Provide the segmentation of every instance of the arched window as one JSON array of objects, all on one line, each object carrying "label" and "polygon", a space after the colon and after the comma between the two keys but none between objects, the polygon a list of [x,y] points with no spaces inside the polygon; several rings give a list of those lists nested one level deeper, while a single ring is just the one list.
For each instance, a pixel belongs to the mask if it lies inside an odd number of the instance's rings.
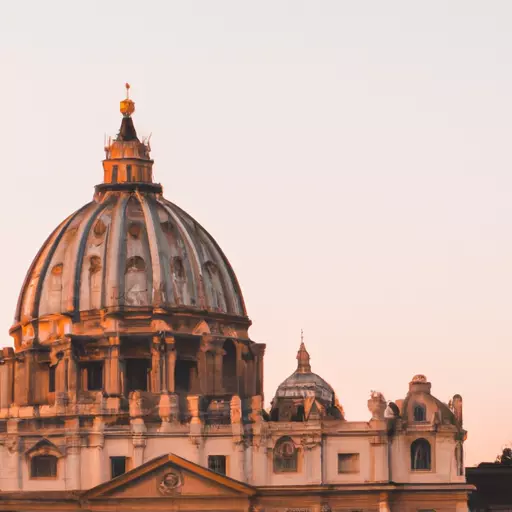
[{"label": "arched window", "polygon": [[50,310],[49,312],[53,313],[59,311],[61,307],[62,293],[62,283],[63,263],[58,264],[53,266],[51,270],[50,277],[50,304],[49,306]]},{"label": "arched window", "polygon": [[411,445],[411,470],[431,470],[431,448],[430,443],[425,439],[421,438],[415,440]]},{"label": "arched window", "polygon": [[136,306],[148,305],[148,294],[146,276],[146,266],[142,257],[138,256],[133,256],[127,260],[125,268],[125,300],[127,305]]},{"label": "arched window", "polygon": [[101,306],[101,285],[102,281],[101,266],[101,259],[97,256],[91,256],[89,263],[89,287],[90,309],[99,309]]},{"label": "arched window", "polygon": [[278,473],[281,472],[296,472],[298,467],[298,451],[293,441],[290,437],[283,437],[279,439],[274,448],[273,459],[274,472]]},{"label": "arched window", "polygon": [[56,478],[57,474],[57,464],[58,460],[56,456],[50,455],[37,455],[31,458],[30,470],[31,478]]},{"label": "arched window", "polygon": [[424,405],[420,404],[415,404],[413,410],[413,417],[415,422],[421,422],[426,421],[426,409]]}]

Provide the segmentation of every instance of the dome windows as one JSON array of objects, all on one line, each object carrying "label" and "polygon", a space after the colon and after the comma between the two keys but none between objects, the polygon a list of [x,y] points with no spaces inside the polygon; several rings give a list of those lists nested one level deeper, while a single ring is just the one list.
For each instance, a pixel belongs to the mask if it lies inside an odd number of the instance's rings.
[{"label": "dome windows", "polygon": [[97,256],[91,256],[89,260],[89,287],[90,309],[99,309],[101,306],[101,288],[102,282],[101,263],[101,259]]},{"label": "dome windows", "polygon": [[103,219],[99,219],[95,224],[93,228],[93,232],[96,237],[102,237],[106,231],[107,228],[105,224],[102,220]]},{"label": "dome windows", "polygon": [[50,279],[50,284],[49,291],[50,295],[49,300],[49,312],[53,313],[59,311],[61,307],[62,293],[62,283],[63,265],[64,264],[60,263],[53,266],[49,277]]},{"label": "dome windows", "polygon": [[125,299],[127,305],[136,306],[140,306],[147,305],[148,301],[147,296],[147,292],[146,265],[144,259],[139,256],[133,256],[127,260],[125,268]]}]

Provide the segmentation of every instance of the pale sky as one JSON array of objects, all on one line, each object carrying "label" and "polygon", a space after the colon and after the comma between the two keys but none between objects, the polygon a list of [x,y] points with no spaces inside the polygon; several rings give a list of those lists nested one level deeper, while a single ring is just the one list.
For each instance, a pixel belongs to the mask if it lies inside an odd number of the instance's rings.
[{"label": "pale sky", "polygon": [[102,180],[103,134],[116,135],[120,123],[119,106],[127,80],[137,109],[134,119],[139,135],[151,135],[156,179],[163,184],[165,196],[189,212],[217,239],[236,271],[253,324],[251,339],[266,343],[265,400],[268,405],[278,384],[294,370],[302,327],[314,370],[333,386],[349,420],[369,420],[366,402],[372,389],[381,391],[389,401],[405,397],[412,376],[423,372],[432,383],[432,393],[445,402],[457,392],[464,397],[467,465],[493,460],[503,446],[512,442],[512,409],[509,405],[512,345],[512,1],[266,1],[26,1],[0,0],[0,138],[2,189],[0,216],[2,291],[0,298],[1,345],[12,345],[8,333],[24,275],[41,244],[59,222],[93,197],[93,186]]}]

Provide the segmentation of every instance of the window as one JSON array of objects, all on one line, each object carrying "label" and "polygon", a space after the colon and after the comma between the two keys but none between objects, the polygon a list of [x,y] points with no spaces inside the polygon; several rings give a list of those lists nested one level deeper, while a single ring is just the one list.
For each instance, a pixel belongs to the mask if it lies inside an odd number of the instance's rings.
[{"label": "window", "polygon": [[458,442],[455,448],[455,456],[457,472],[457,476],[463,476],[464,474],[463,451],[463,447],[461,442]]},{"label": "window", "polygon": [[48,383],[48,392],[50,393],[54,393],[55,391],[55,382],[56,370],[56,366],[49,366]]},{"label": "window", "polygon": [[425,439],[420,438],[414,441],[411,445],[411,470],[431,470],[431,448],[429,442]]},{"label": "window", "polygon": [[56,478],[57,474],[57,457],[50,455],[36,455],[31,460],[31,478]]},{"label": "window", "polygon": [[110,457],[111,465],[111,477],[112,479],[117,477],[125,473],[126,471],[126,457],[122,456],[113,456],[115,457]]},{"label": "window", "polygon": [[127,165],[126,169],[127,171],[127,180],[128,182],[132,181],[132,167],[131,165]]},{"label": "window", "polygon": [[347,453],[349,454],[338,454],[338,473],[357,473],[360,471],[359,464],[359,454],[353,454]]},{"label": "window", "polygon": [[274,472],[297,472],[298,451],[294,444],[292,439],[288,437],[282,437],[276,444],[274,451]]},{"label": "window", "polygon": [[421,422],[426,421],[426,410],[425,406],[420,404],[416,404],[414,407],[413,412],[413,417],[415,422]]},{"label": "window", "polygon": [[118,179],[118,165],[113,165],[112,170],[112,183],[117,183]]},{"label": "window", "polygon": [[208,469],[217,473],[221,474],[226,475],[226,456],[222,455],[209,455],[208,458]]},{"label": "window", "polygon": [[102,390],[103,386],[103,363],[100,361],[86,363],[84,367],[87,374],[87,380],[86,384],[87,386],[87,390],[94,391]]},{"label": "window", "polygon": [[148,391],[148,374],[150,370],[150,361],[146,359],[128,359],[126,362],[126,378],[127,390],[128,392],[135,391]]}]

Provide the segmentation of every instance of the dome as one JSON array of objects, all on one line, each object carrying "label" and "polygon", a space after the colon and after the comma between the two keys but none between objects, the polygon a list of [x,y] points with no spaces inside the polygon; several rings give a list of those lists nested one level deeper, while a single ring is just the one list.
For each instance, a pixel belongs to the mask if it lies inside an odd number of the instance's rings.
[{"label": "dome", "polygon": [[144,194],[127,191],[111,191],[81,208],[60,224],[47,240],[33,262],[22,289],[15,319],[21,322],[51,314],[70,313],[121,306],[133,307],[192,308],[242,316],[246,315],[242,295],[231,266],[213,238],[189,215],[159,194]]},{"label": "dome", "polygon": [[328,404],[333,403],[334,395],[334,390],[325,380],[313,372],[303,373],[297,370],[280,384],[276,392],[276,398],[305,398],[312,397]]},{"label": "dome", "polygon": [[281,383],[276,392],[276,398],[313,398],[321,400],[324,404],[331,405],[334,400],[334,390],[326,381],[316,374],[311,371],[310,361],[310,357],[302,341],[297,355],[298,365],[296,371],[284,381]]},{"label": "dome", "polygon": [[217,316],[246,318],[246,312],[240,287],[232,268],[222,251],[211,235],[189,215],[162,195],[162,187],[152,181],[152,161],[149,156],[150,148],[147,142],[139,141],[130,115],[134,109],[132,100],[124,100],[131,103],[120,107],[124,117],[117,138],[105,148],[104,182],[97,186],[93,200],[66,218],[48,238],[33,261],[23,284],[16,309],[14,330],[35,320],[60,315],[76,320],[86,312],[123,310],[180,311],[207,312]]},{"label": "dome", "polygon": [[272,404],[271,417],[276,420],[281,419],[285,420],[300,421],[310,416],[311,412],[318,414],[323,417],[334,417],[343,418],[343,411],[337,400],[334,390],[323,378],[311,371],[310,357],[302,341],[297,356],[298,363],[296,371],[281,383],[278,387]]}]

